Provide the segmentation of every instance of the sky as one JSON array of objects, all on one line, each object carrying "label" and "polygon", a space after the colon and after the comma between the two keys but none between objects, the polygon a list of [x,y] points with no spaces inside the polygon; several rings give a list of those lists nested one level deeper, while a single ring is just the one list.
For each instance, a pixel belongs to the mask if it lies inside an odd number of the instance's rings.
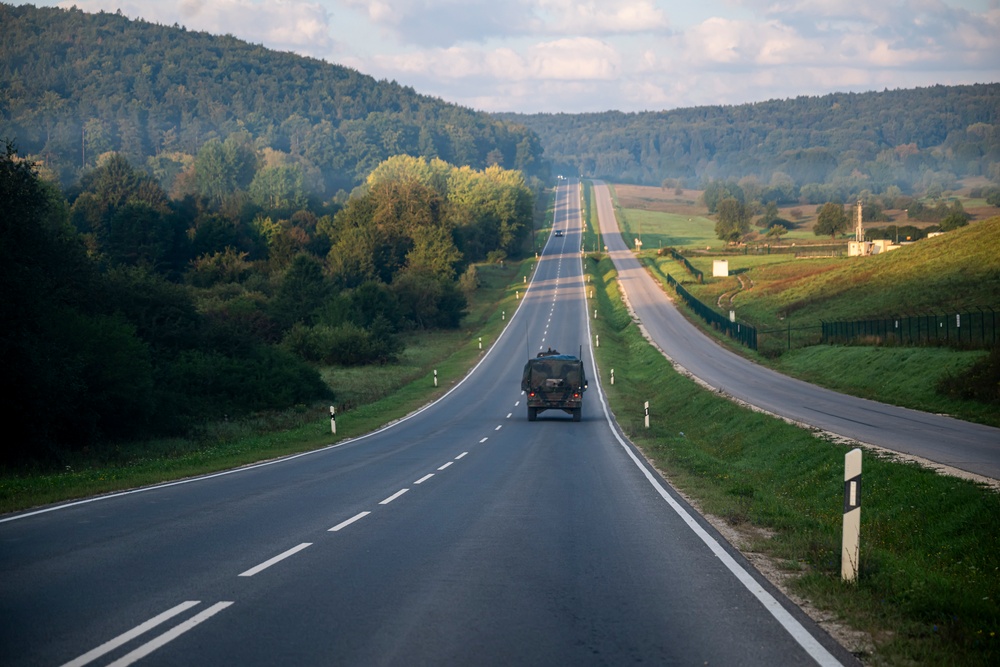
[{"label": "sky", "polygon": [[129,17],[235,37],[281,51],[289,51],[348,66],[378,79],[394,80],[425,94],[484,111],[551,112],[648,111],[721,104],[725,105],[826,94],[1000,81],[1000,0],[683,0],[307,0],[39,0],[31,4],[120,12]]}]

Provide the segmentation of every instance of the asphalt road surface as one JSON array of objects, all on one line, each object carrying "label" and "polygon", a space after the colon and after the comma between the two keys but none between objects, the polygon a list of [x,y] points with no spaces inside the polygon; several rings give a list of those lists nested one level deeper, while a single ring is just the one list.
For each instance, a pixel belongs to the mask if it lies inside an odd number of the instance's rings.
[{"label": "asphalt road surface", "polygon": [[[205,477],[0,518],[0,665],[574,665],[673,664],[758,665],[855,664],[855,660],[768,584],[652,472],[611,426],[593,367],[581,272],[578,186],[562,185],[555,224],[567,233],[550,240],[508,329],[466,379],[440,378],[455,385],[445,398],[387,429],[316,452]],[[524,359],[549,345],[567,353],[582,349],[592,374],[580,424],[564,413],[545,412],[529,424],[519,385]]]},{"label": "asphalt road surface", "polygon": [[621,283],[630,304],[652,339],[667,356],[708,385],[769,412],[842,436],[994,479],[1000,478],[1000,429],[845,395],[779,374],[729,351],[701,332],[678,312],[661,287],[641,266],[622,238],[616,221],[608,188],[604,183],[595,183],[595,196],[603,240],[618,270]]}]

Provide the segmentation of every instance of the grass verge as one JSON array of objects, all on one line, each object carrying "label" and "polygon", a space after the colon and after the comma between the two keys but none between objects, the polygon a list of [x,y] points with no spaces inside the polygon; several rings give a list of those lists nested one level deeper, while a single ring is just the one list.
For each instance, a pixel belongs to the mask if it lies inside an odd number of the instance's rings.
[{"label": "grass verge", "polygon": [[[534,260],[479,267],[480,287],[470,301],[470,308],[461,330],[421,333],[408,338],[407,347],[398,363],[380,367],[326,368],[322,375],[333,389],[337,407],[337,435],[331,433],[328,404],[303,406],[278,413],[260,414],[244,419],[209,424],[191,437],[111,445],[101,449],[84,451],[63,470],[0,470],[0,512],[9,512],[61,501],[112,492],[223,470],[318,448],[370,432],[413,411],[440,396],[463,377],[482,355],[479,345],[480,336],[485,350],[497,336],[518,305],[517,292],[523,292],[523,280],[534,269]],[[438,371],[438,387],[434,388],[434,369]]]},{"label": "grass verge", "polygon": [[[622,302],[611,260],[591,256],[587,262],[600,315],[593,325],[603,344],[594,350],[611,406],[623,430],[665,476],[705,513],[721,519],[746,537],[742,549],[760,553],[777,566],[781,584],[868,639],[848,646],[867,663],[895,665],[925,664],[1000,665],[1000,526],[1000,495],[973,482],[942,476],[915,465],[865,452],[860,577],[855,585],[840,582],[840,544],[844,456],[850,448],[774,418],[746,409],[702,388],[678,373],[642,336]],[[643,428],[643,402],[650,401],[651,428]],[[606,381],[609,368],[615,368],[616,384]]]}]

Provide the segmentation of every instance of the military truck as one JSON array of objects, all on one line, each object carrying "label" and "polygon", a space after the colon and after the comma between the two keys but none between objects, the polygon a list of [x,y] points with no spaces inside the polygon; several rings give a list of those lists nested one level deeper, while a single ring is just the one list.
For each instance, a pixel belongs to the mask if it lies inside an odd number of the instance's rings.
[{"label": "military truck", "polygon": [[583,362],[575,356],[561,354],[551,348],[547,351],[541,352],[536,357],[528,360],[523,371],[521,387],[526,396],[528,421],[535,421],[538,414],[546,410],[560,409],[572,416],[574,421],[580,421],[582,417],[582,396],[588,385]]}]

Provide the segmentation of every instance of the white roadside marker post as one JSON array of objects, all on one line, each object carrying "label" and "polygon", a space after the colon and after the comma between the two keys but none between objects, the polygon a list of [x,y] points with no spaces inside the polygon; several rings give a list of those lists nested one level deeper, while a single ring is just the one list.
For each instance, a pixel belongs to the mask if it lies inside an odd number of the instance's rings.
[{"label": "white roadside marker post", "polygon": [[480,337],[479,336],[478,341],[479,350],[482,350],[482,337]]},{"label": "white roadside marker post", "polygon": [[644,419],[645,427],[647,430],[650,426],[649,402],[650,401],[646,401],[644,405]]},{"label": "white roadside marker post", "polygon": [[614,385],[615,381],[615,377],[614,370],[612,367],[610,374],[610,381],[611,385]]},{"label": "white roadside marker post", "polygon": [[433,372],[434,379],[433,380],[435,389],[437,386],[438,388],[438,372],[436,368]]},{"label": "white roadside marker post", "polygon": [[855,448],[845,455],[843,521],[842,552],[842,581],[853,582],[857,580],[859,564],[860,539],[861,491],[862,456],[861,449]]},{"label": "white roadside marker post", "polygon": [[334,435],[337,433],[336,421],[336,417],[335,406],[331,405],[330,408],[331,428]]}]

